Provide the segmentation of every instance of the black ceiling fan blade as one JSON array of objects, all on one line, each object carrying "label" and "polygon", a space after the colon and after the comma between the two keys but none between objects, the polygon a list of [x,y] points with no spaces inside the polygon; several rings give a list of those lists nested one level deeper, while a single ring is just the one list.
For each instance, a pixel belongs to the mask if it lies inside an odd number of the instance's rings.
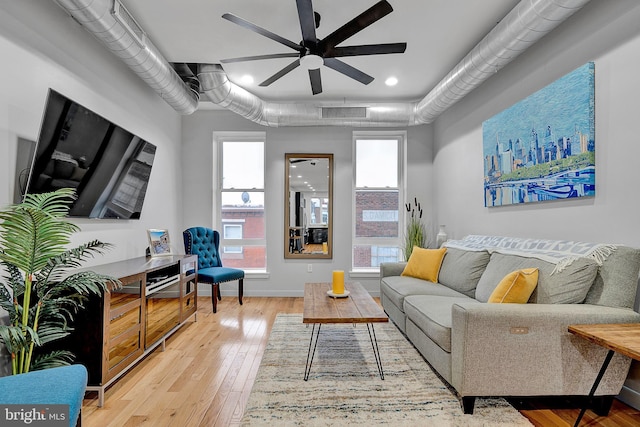
[{"label": "black ceiling fan blade", "polygon": [[326,50],[333,48],[337,45],[360,31],[393,11],[393,9],[387,0],[382,0],[353,19],[332,33],[322,40],[322,43]]},{"label": "black ceiling fan blade", "polygon": [[324,58],[324,65],[358,81],[366,85],[372,82],[374,79],[373,77],[335,58]]},{"label": "black ceiling fan blade", "polygon": [[317,94],[322,93],[322,87],[320,69],[309,69],[309,74],[312,91],[313,95]]},{"label": "black ceiling fan blade", "polygon": [[267,59],[288,58],[299,57],[299,53],[292,52],[290,53],[272,54],[252,56],[242,57],[223,59],[219,62],[223,63],[231,63],[251,61]]},{"label": "black ceiling fan blade", "polygon": [[325,58],[330,57],[338,57],[353,56],[370,55],[404,53],[408,43],[389,43],[387,44],[361,45],[353,46],[335,47],[327,51],[324,56]]},{"label": "black ceiling fan blade", "polygon": [[258,85],[262,87],[268,86],[277,80],[296,68],[300,65],[300,61],[301,60],[297,59],[270,77]]},{"label": "black ceiling fan blade", "polygon": [[246,20],[235,15],[229,13],[225,13],[221,17],[229,21],[237,24],[252,31],[262,35],[277,42],[296,50],[301,51],[302,47],[298,44],[261,27],[254,24]]},{"label": "black ceiling fan blade", "polygon": [[314,12],[311,0],[296,0],[300,25],[303,39],[305,43],[311,43],[315,45],[317,39],[315,29],[316,29]]}]

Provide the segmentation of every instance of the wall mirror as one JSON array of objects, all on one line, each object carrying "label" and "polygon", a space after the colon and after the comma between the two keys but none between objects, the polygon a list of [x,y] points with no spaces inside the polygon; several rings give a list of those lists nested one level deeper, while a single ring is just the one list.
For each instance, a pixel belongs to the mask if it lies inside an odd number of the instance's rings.
[{"label": "wall mirror", "polygon": [[332,217],[333,195],[333,154],[285,153],[285,202],[284,217],[285,247],[284,254],[285,258],[319,259],[332,258],[332,235],[333,221]]}]

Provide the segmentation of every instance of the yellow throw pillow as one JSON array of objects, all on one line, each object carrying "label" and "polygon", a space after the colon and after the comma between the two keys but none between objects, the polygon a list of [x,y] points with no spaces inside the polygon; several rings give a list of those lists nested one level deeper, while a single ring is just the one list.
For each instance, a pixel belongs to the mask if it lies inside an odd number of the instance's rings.
[{"label": "yellow throw pillow", "polygon": [[446,247],[438,249],[426,249],[414,246],[407,264],[400,276],[409,276],[433,282],[437,282],[440,268],[446,252]]},{"label": "yellow throw pillow", "polygon": [[538,279],[538,268],[528,268],[515,271],[508,274],[501,280],[490,296],[488,302],[491,303],[519,303],[523,304],[527,302],[537,285]]}]

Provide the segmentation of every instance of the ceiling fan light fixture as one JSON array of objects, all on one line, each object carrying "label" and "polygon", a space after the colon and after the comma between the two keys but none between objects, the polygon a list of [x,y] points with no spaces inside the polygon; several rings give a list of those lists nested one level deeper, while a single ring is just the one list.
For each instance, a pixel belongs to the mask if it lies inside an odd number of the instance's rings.
[{"label": "ceiling fan light fixture", "polygon": [[300,64],[305,68],[309,70],[318,69],[324,64],[323,58],[317,55],[312,54],[308,54],[300,58]]}]

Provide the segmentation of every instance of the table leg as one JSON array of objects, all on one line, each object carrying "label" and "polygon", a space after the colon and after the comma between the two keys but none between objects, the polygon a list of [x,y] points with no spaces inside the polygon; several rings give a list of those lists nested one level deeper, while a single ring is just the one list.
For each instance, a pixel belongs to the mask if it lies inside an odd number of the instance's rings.
[{"label": "table leg", "polygon": [[[614,352],[613,350],[609,350],[600,370],[590,391],[589,396],[587,402],[590,402],[592,397],[593,397],[598,386],[613,356]],[[575,422],[574,427],[578,426],[583,416],[587,409],[586,404],[581,410],[578,417]]]},{"label": "table leg", "polygon": [[309,346],[307,359],[305,368],[304,381],[308,381],[310,371],[318,340],[320,329],[321,324],[317,324],[317,330],[316,328],[316,324],[313,324]]},{"label": "table leg", "polygon": [[379,349],[376,337],[374,328],[372,323],[367,323],[367,327],[369,334],[370,339],[374,353],[374,355],[381,380],[384,380],[384,374],[380,356]]}]

